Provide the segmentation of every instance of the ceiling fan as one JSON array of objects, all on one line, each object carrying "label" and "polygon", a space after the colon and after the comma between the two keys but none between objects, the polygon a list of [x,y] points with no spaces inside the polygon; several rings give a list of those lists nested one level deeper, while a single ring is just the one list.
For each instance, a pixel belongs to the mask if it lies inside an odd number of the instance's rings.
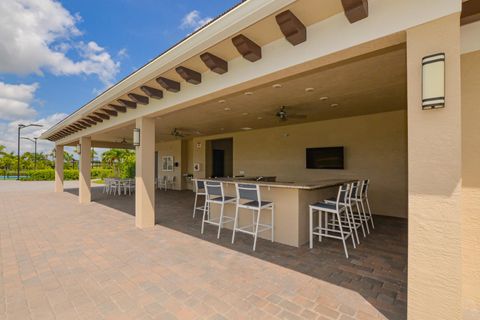
[{"label": "ceiling fan", "polygon": [[123,144],[132,144],[132,142],[128,142],[126,138],[124,137],[119,140],[121,141],[118,141],[118,143]]},{"label": "ceiling fan", "polygon": [[287,107],[285,106],[281,106],[279,110],[275,115],[281,121],[286,121],[290,119],[303,119],[307,117],[307,115],[303,114],[301,114],[291,113],[287,111]]},{"label": "ceiling fan", "polygon": [[184,138],[191,135],[198,134],[196,135],[201,134],[200,131],[191,129],[183,128],[173,128],[173,130],[168,134],[161,134],[163,135],[167,135],[172,136],[175,138]]}]

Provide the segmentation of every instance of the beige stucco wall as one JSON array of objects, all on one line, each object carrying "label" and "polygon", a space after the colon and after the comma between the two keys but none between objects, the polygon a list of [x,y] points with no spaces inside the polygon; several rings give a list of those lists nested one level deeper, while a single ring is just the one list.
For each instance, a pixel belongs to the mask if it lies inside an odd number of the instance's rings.
[{"label": "beige stucco wall", "polygon": [[480,319],[480,149],[480,51],[465,54],[461,57],[462,85],[462,169],[463,185],[462,195],[463,201],[462,206],[462,231],[463,297],[464,319]]},{"label": "beige stucco wall", "polygon": [[[461,258],[461,111],[460,48],[460,27],[459,14],[454,14],[414,28],[407,30],[408,127],[408,189],[409,193],[408,226],[408,318],[425,320],[454,319],[461,319]],[[436,110],[422,110],[422,58],[442,51],[446,54],[445,67],[445,108]]]},{"label": "beige stucco wall", "polygon": [[[311,181],[342,177],[371,178],[370,196],[374,213],[402,217],[407,217],[407,177],[406,111],[391,112],[286,126],[207,137],[195,138],[193,142],[193,153],[192,162],[201,163],[201,171],[194,173],[196,177],[205,177],[205,156],[206,140],[224,137],[233,137],[234,145],[234,175],[244,174],[248,176],[273,175],[280,181]],[[325,146],[345,146],[345,170],[314,170],[305,168],[305,147],[323,147]]]}]

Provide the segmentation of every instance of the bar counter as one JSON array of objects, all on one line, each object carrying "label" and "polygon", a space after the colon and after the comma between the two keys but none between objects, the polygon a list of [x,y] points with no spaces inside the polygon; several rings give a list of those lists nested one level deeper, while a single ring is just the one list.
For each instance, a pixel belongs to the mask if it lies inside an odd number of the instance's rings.
[{"label": "bar counter", "polygon": [[[335,179],[321,180],[309,182],[273,182],[248,180],[248,178],[217,178],[216,180],[224,182],[224,188],[226,196],[236,196],[235,183],[255,184],[260,186],[261,196],[262,200],[267,201],[273,201],[275,208],[275,225],[274,229],[275,241],[284,244],[298,247],[308,242],[309,236],[309,204],[324,200],[337,195],[338,187],[344,183],[352,181],[344,179]],[[245,209],[241,209],[239,222],[241,226],[251,224],[252,220],[252,213]],[[235,213],[235,205],[230,204],[225,206],[225,215],[234,217]],[[261,223],[270,223],[271,219],[269,210],[262,211]],[[219,211],[219,206],[213,205],[211,209],[212,217],[218,217]],[[266,232],[263,234],[259,234],[259,237],[270,240],[270,233]],[[233,228],[233,223],[225,226],[228,230]],[[257,250],[261,250],[261,242],[257,246]],[[227,236],[227,232],[222,232],[223,237]],[[210,228],[206,228],[206,232],[211,232]],[[229,231],[228,235],[232,236]]]}]

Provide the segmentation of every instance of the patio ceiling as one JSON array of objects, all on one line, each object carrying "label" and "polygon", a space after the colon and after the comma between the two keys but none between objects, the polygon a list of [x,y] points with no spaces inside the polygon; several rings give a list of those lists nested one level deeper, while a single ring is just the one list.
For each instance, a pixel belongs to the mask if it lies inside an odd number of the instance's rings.
[{"label": "patio ceiling", "polygon": [[[403,44],[324,68],[263,86],[240,92],[181,110],[157,116],[156,125],[156,142],[176,139],[170,134],[176,127],[191,134],[186,137],[208,135],[238,131],[247,128],[257,129],[345,117],[355,116],[404,109],[406,105],[406,51]],[[125,138],[130,141],[135,123],[131,122],[123,127],[104,133],[92,136],[92,140],[118,142]],[[280,121],[275,115],[282,106],[286,106],[287,113],[307,115],[305,118],[292,118],[287,121]]]}]

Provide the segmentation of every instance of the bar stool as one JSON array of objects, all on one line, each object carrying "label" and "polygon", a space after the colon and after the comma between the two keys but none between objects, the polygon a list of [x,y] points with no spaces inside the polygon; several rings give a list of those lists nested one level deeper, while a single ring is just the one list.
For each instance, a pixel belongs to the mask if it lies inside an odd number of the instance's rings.
[{"label": "bar stool", "polygon": [[352,200],[355,204],[355,206],[357,210],[358,215],[361,219],[362,221],[362,225],[365,224],[365,227],[367,231],[367,234],[370,234],[367,215],[366,210],[365,212],[364,200],[362,196],[363,190],[365,186],[364,185],[366,180],[361,180],[359,181],[358,181],[354,190],[353,191],[353,195]]},{"label": "bar stool", "polygon": [[[355,242],[353,238],[353,228],[350,221],[350,217],[348,213],[345,205],[342,205],[342,198],[344,203],[350,189],[350,184],[346,184],[339,187],[339,189],[335,204],[323,202],[315,203],[309,206],[309,224],[310,228],[309,243],[310,248],[313,248],[313,236],[318,234],[320,242],[323,237],[327,237],[342,240],[346,257],[348,258],[348,252],[346,244],[346,240],[350,237],[352,238],[353,247],[356,248]],[[319,224],[315,229],[313,226],[313,215],[316,210],[319,214],[318,220]],[[322,219],[322,214],[325,214],[324,218],[326,223],[323,226]],[[343,215],[346,219],[346,226],[342,221]],[[333,223],[329,222],[331,219]]]},{"label": "bar stool", "polygon": [[205,196],[206,198],[205,182],[204,180],[196,179],[194,181],[194,186],[195,198],[193,212],[193,218],[195,218],[197,209],[198,210],[202,211],[204,210],[205,202],[204,200],[204,204],[201,206],[197,206],[198,196]]},{"label": "bar stool", "polygon": [[[259,233],[264,231],[271,230],[271,241],[274,242],[274,203],[270,201],[262,201],[261,198],[259,185],[253,184],[242,184],[236,183],[236,192],[237,196],[236,209],[232,239],[232,245],[235,240],[235,235],[236,231],[252,235],[254,236],[253,252],[256,248],[257,238]],[[239,214],[240,208],[250,209],[252,213],[252,224],[240,227],[239,224]],[[271,224],[260,223],[260,217],[263,209],[267,209],[271,210]]]},{"label": "bar stool", "polygon": [[[206,197],[203,212],[202,224],[201,231],[202,235],[204,232],[204,227],[205,223],[206,223],[218,226],[217,240],[220,236],[221,229],[223,225],[233,221],[235,219],[228,216],[224,216],[224,210],[225,204],[232,203],[236,203],[236,197],[226,196],[225,197],[223,185],[220,181],[216,181],[206,180],[205,183]],[[221,208],[220,217],[218,218],[211,219],[210,208],[211,204],[219,204]]]},{"label": "bar stool", "polygon": [[[350,222],[354,229],[356,241],[358,245],[360,243],[358,233],[358,229],[361,228],[363,232],[363,236],[366,237],[365,230],[363,224],[363,220],[360,213],[354,212],[353,207],[354,199],[353,201],[355,195],[353,193],[359,182],[355,181],[349,185],[349,190],[345,198],[340,199],[340,204],[346,206],[346,212],[350,217]],[[325,203],[331,204],[335,204],[337,199],[334,197],[325,200]],[[342,217],[342,222],[344,225],[344,227],[348,227],[348,223],[345,217]]]},{"label": "bar stool", "polygon": [[360,195],[362,200],[361,201],[362,207],[365,202],[368,212],[364,209],[365,215],[368,213],[367,220],[370,220],[373,230],[374,228],[373,215],[372,215],[368,198],[368,192],[370,181],[369,179],[365,179],[367,180],[363,180],[363,186],[361,189],[361,195]]}]

